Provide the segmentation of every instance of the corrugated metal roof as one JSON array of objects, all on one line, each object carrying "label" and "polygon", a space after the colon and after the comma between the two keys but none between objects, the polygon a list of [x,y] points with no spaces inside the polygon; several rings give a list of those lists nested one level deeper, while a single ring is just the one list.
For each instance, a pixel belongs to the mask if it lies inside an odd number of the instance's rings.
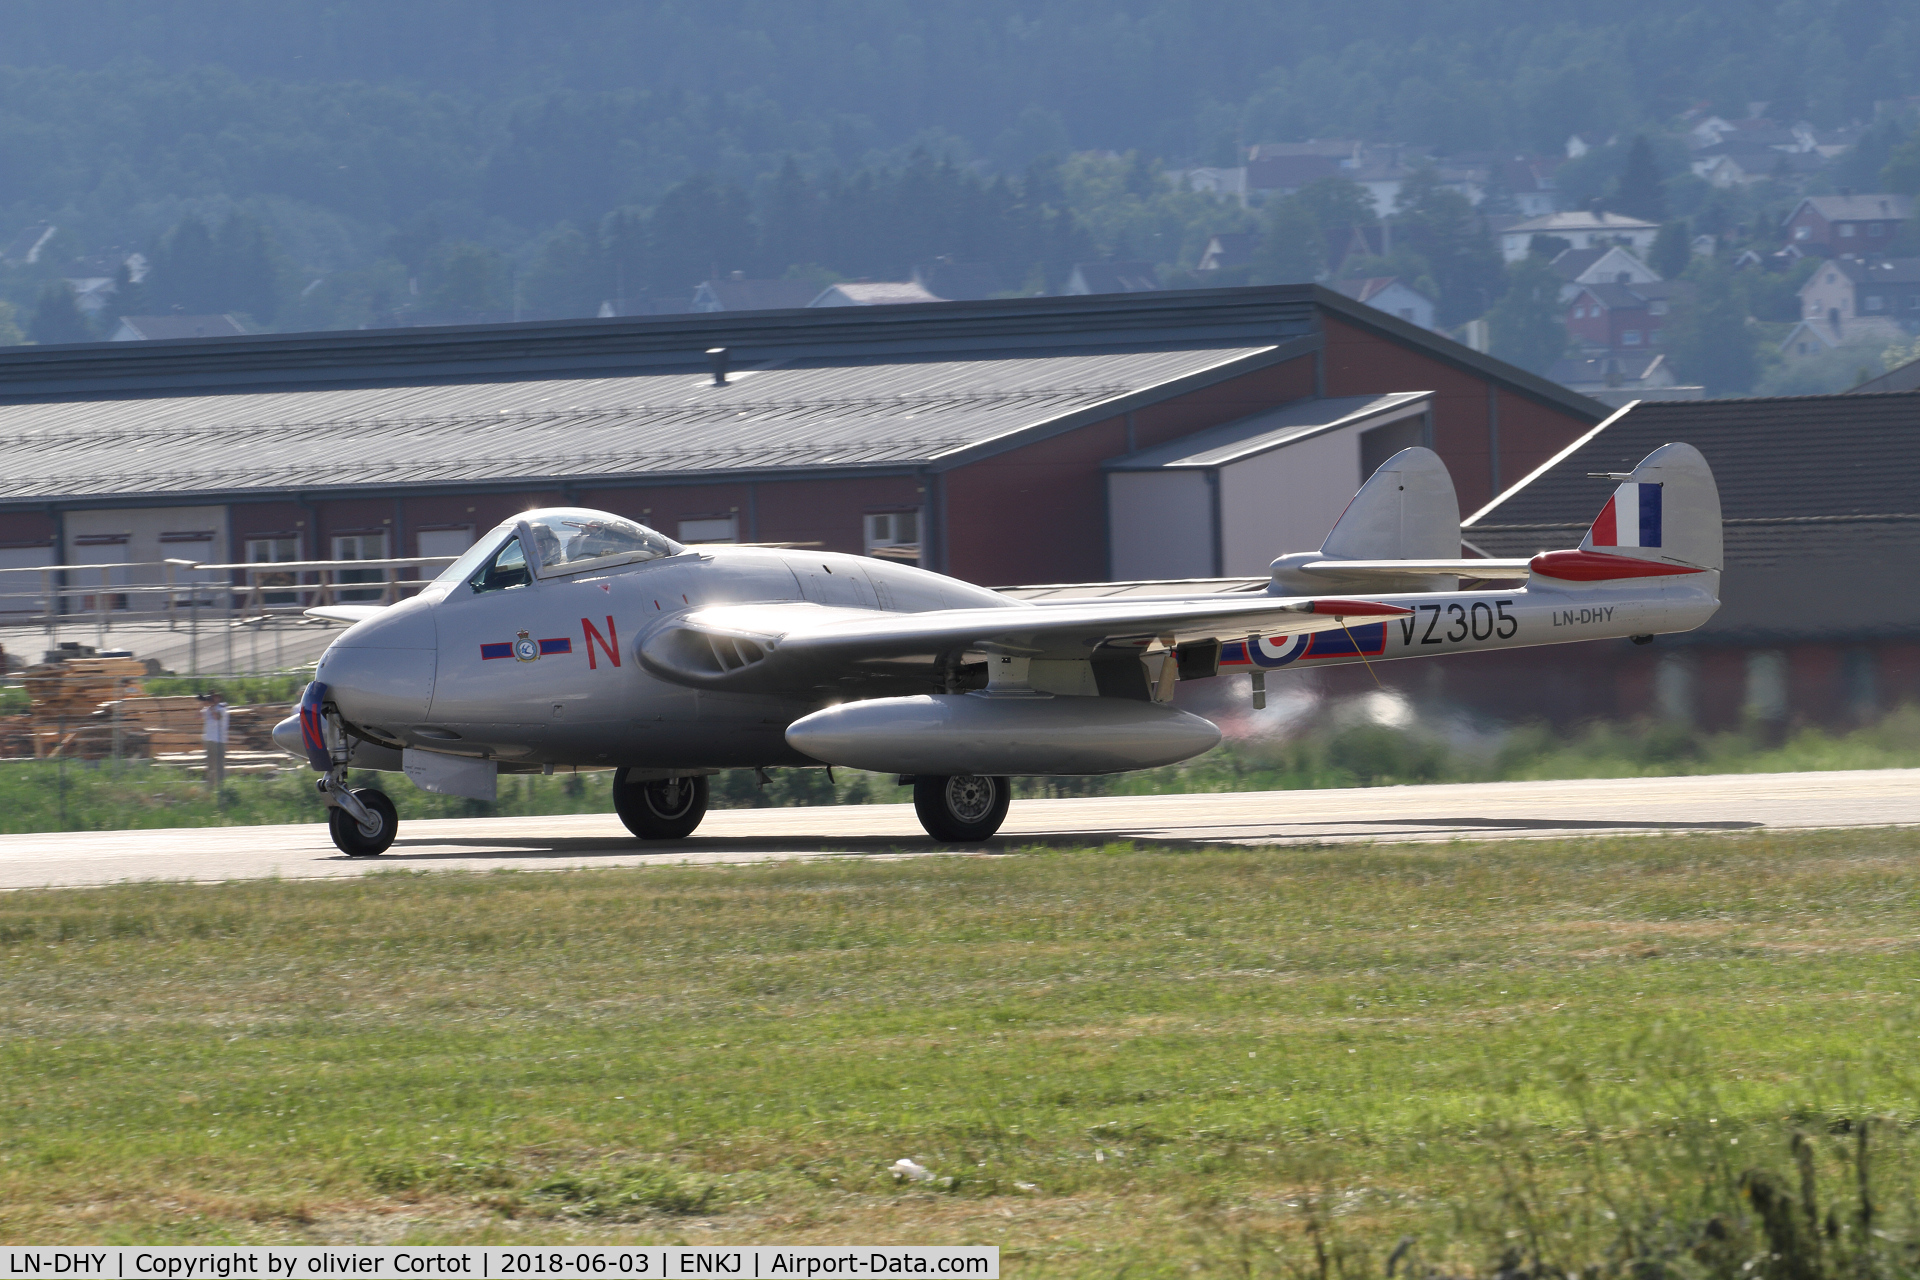
[{"label": "corrugated metal roof", "polygon": [[1413,391],[1374,396],[1337,397],[1303,401],[1251,416],[1109,461],[1105,466],[1107,470],[1130,471],[1221,466],[1328,431],[1397,410],[1405,410],[1432,396],[1430,391]]},{"label": "corrugated metal roof", "polygon": [[622,475],[877,467],[922,464],[1134,394],[1259,356],[1275,348],[1251,346],[738,370],[724,388],[690,372],[429,386],[331,388],[124,400],[0,405],[0,502],[109,496],[380,487]]}]

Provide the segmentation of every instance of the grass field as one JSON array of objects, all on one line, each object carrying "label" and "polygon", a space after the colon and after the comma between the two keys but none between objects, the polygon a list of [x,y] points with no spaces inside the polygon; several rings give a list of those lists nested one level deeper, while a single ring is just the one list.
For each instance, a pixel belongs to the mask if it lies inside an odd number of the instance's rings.
[{"label": "grass field", "polygon": [[[13,1242],[704,1240],[999,1243],[1010,1275],[1364,1277],[1450,1273],[1813,1278],[1911,1274],[1920,1107],[1920,832],[1220,852],[1115,848],[1007,856],[534,874],[380,874],[354,881],[40,891],[0,896],[0,1237]],[[932,1182],[898,1182],[886,1169],[904,1156],[932,1171]]]}]

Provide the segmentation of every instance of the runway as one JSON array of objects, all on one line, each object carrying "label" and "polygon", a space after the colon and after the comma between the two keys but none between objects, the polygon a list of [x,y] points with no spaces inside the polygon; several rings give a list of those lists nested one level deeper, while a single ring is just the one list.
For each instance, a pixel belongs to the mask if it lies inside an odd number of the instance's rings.
[{"label": "runway", "polygon": [[[967,851],[1008,852],[1038,846],[1131,841],[1190,846],[1385,843],[1920,825],[1920,769],[1789,774],[1590,780],[1016,801],[999,837]],[[862,806],[714,811],[694,836],[678,843],[642,846],[609,814],[404,822],[390,853],[377,860],[348,860],[333,848],[322,824],[17,835],[0,837],[0,889],[93,885],[142,880],[206,881],[354,876],[381,870],[553,870],[562,868],[754,862],[834,856],[905,857],[951,852],[926,838],[907,803]]]}]

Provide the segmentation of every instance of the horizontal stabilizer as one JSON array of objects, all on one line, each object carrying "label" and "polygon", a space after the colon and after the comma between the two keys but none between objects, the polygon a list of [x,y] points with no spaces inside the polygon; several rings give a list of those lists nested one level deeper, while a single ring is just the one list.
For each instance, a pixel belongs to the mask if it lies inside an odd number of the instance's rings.
[{"label": "horizontal stabilizer", "polygon": [[1526,579],[1530,572],[1530,561],[1522,559],[1476,559],[1383,560],[1316,560],[1293,566],[1295,570],[1309,574],[1343,578],[1396,578],[1404,576],[1441,576],[1478,579]]},{"label": "horizontal stabilizer", "polygon": [[314,607],[304,610],[305,616],[314,618],[351,623],[355,623],[376,616],[388,606],[375,605],[335,604]]}]

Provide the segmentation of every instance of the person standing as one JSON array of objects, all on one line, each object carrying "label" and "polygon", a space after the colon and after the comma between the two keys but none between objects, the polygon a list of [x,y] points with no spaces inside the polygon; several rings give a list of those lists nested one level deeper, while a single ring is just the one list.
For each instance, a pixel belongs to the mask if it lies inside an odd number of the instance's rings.
[{"label": "person standing", "polygon": [[229,736],[230,712],[222,693],[218,690],[200,695],[203,724],[203,748],[206,760],[205,776],[216,793],[223,785],[225,755]]}]

